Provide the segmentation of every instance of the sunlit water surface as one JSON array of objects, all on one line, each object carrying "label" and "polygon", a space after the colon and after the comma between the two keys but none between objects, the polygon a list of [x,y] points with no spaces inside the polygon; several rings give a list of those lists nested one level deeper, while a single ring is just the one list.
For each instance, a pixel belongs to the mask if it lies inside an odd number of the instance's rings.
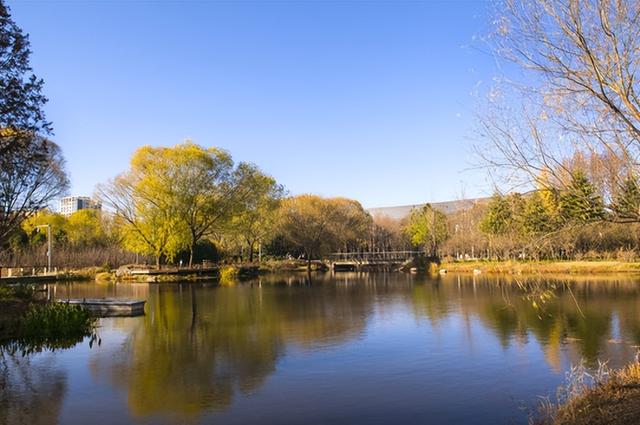
[{"label": "sunlit water surface", "polygon": [[519,288],[515,279],[448,275],[433,279],[414,275],[337,273],[314,276],[310,285],[305,275],[269,276],[231,286],[208,284],[139,284],[87,283],[59,284],[53,289],[56,298],[114,297],[147,299],[146,316],[133,318],[106,318],[100,320],[101,345],[89,347],[88,339],[72,348],[26,356],[1,354],[0,377],[0,423],[118,424],[122,423],[311,424],[484,424],[525,423],[539,396],[553,396],[569,367],[583,359],[591,366],[601,359],[616,367],[632,359],[640,342],[640,284],[632,278],[587,278],[555,281],[555,296],[542,306]]}]

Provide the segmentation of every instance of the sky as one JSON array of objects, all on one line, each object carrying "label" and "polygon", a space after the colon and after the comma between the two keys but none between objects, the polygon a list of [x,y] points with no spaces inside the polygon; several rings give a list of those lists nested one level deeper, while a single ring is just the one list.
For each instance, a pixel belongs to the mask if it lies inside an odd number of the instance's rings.
[{"label": "sky", "polygon": [[404,205],[490,195],[492,187],[483,170],[478,170],[473,148],[476,143],[474,117],[478,104],[478,93],[489,86],[496,70],[492,60],[477,40],[489,30],[490,4],[480,1],[96,1],[8,1],[14,20],[31,37],[33,71],[45,80],[47,118],[54,123],[54,140],[63,148],[73,195],[92,195],[96,184],[103,183],[126,170],[132,153],[141,145],[170,146],[188,139],[205,146],[216,146],[228,150],[236,161],[252,162],[283,184],[290,194],[315,193],[324,196],[345,196],[359,200],[366,207]]}]

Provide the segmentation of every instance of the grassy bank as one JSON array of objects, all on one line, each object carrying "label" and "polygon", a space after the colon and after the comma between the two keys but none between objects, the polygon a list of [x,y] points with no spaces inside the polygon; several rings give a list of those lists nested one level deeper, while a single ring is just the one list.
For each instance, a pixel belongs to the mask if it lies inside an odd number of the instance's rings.
[{"label": "grassy bank", "polygon": [[614,273],[640,273],[640,262],[630,262],[609,260],[607,261],[474,261],[452,262],[445,262],[441,264],[440,268],[450,272],[473,273],[476,269],[483,273],[531,274],[542,273],[567,274]]},{"label": "grassy bank", "polygon": [[62,348],[74,345],[88,335],[96,337],[93,333],[96,320],[88,311],[80,307],[66,304],[51,302],[38,298],[37,294],[27,286],[8,287],[3,285],[0,289],[0,349],[8,349],[12,351],[22,351],[23,353],[48,349]]},{"label": "grassy bank", "polygon": [[586,388],[574,395],[566,402],[558,406],[552,406],[546,413],[544,418],[538,423],[546,425],[603,425],[607,424],[622,425],[640,424],[640,363],[635,362],[621,370],[609,372],[608,379],[590,388]]}]

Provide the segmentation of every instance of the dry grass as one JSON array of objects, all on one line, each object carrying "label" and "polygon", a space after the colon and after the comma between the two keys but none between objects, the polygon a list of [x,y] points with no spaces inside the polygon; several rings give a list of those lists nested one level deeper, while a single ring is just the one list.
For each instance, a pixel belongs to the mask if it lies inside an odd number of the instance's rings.
[{"label": "dry grass", "polygon": [[604,367],[599,368],[594,375],[588,375],[581,365],[573,369],[568,375],[568,383],[559,393],[560,404],[554,405],[547,403],[543,404],[544,418],[537,423],[545,425],[625,425],[640,424],[640,365],[637,361],[618,371],[611,371]]},{"label": "dry grass", "polygon": [[640,273],[640,262],[634,262],[616,261],[612,260],[610,261],[483,261],[453,262],[443,263],[440,268],[455,272],[467,272],[471,273],[475,270],[479,270],[484,273],[522,274],[545,273],[566,274],[591,273]]}]

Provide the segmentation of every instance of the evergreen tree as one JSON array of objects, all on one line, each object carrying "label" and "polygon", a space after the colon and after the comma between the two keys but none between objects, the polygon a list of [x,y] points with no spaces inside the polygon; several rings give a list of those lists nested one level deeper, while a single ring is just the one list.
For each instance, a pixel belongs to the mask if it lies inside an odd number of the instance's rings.
[{"label": "evergreen tree", "polygon": [[621,221],[632,222],[640,221],[640,185],[635,175],[629,175],[622,184],[619,191],[614,197],[612,209],[617,219]]},{"label": "evergreen tree", "polygon": [[480,230],[487,234],[496,236],[506,234],[510,229],[513,216],[509,200],[505,197],[499,194],[494,194],[489,203],[486,211],[479,224]]},{"label": "evergreen tree", "polygon": [[605,219],[605,209],[603,200],[592,183],[583,172],[577,171],[573,173],[570,185],[560,196],[560,209],[562,219],[566,222],[589,223]]}]

